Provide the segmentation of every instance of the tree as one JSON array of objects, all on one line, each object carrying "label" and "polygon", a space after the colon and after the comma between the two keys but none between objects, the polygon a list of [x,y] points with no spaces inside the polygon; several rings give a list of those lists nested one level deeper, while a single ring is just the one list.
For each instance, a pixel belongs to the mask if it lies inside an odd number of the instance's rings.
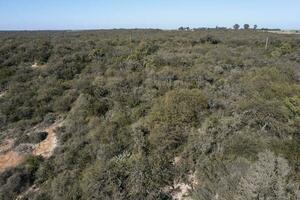
[{"label": "tree", "polygon": [[248,24],[244,24],[244,29],[246,30],[250,28],[250,25]]},{"label": "tree", "polygon": [[253,27],[254,30],[256,30],[258,26],[255,24]]},{"label": "tree", "polygon": [[232,27],[236,30],[238,30],[240,27],[240,25],[238,24],[236,24]]}]

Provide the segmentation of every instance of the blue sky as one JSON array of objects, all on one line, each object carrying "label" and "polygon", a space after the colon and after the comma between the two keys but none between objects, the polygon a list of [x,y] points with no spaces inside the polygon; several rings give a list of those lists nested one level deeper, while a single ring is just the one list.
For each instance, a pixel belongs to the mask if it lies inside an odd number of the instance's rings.
[{"label": "blue sky", "polygon": [[153,28],[172,29],[181,26],[200,27],[231,26],[235,23],[243,24],[248,23],[252,25],[257,24],[261,27],[279,28],[286,29],[300,29],[300,0],[194,0],[0,0],[0,30],[25,30],[58,29],[90,29],[113,28]]}]

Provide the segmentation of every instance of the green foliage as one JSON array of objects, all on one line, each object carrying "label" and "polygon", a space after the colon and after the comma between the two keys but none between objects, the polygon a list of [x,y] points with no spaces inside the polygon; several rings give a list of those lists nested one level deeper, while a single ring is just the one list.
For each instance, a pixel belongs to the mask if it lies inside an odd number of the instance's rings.
[{"label": "green foliage", "polygon": [[[189,184],[191,198],[209,200],[218,198],[223,199],[246,198],[248,194],[265,194],[272,199],[285,199],[272,190],[277,187],[281,194],[294,194],[296,182],[300,180],[299,166],[300,94],[299,77],[299,37],[295,35],[272,34],[267,32],[255,31],[209,30],[188,31],[136,30],[115,30],[68,32],[63,31],[45,32],[0,32],[0,139],[15,138],[13,149],[24,143],[37,143],[46,137],[31,130],[42,125],[49,126],[56,121],[56,115],[64,119],[63,126],[55,130],[58,142],[52,158],[47,159],[31,156],[21,165],[16,168],[8,169],[0,174],[0,199],[14,199],[33,185],[40,189],[24,195],[24,199],[170,199],[179,191],[175,184]],[[270,38],[268,50],[264,49],[266,36]],[[282,168],[289,170],[288,176]],[[36,62],[39,67],[31,67]],[[274,171],[278,163],[278,173]]]},{"label": "green foliage", "polygon": [[140,60],[145,58],[145,57],[154,53],[158,50],[159,47],[156,45],[152,43],[140,43],[138,47],[137,47],[133,53],[129,58],[129,59],[133,59]]},{"label": "green foliage", "polygon": [[149,115],[148,122],[149,120],[150,137],[150,141],[153,145],[157,146],[156,149],[162,151],[167,152],[171,150],[176,150],[180,145],[184,144],[187,138],[188,134],[190,128],[194,126],[198,126],[201,122],[206,112],[207,106],[207,100],[200,90],[195,89],[191,90],[182,89],[184,90],[172,91],[168,92],[155,103],[152,108]]},{"label": "green foliage", "polygon": [[182,89],[184,90],[173,91],[166,93],[165,96],[160,99],[153,107],[150,113],[149,120],[155,123],[166,123],[171,125],[178,126],[189,124],[192,125],[196,124],[200,122],[202,118],[206,108],[208,107],[207,98],[203,95],[201,91],[196,89],[190,90]]},{"label": "green foliage", "polygon": [[296,96],[292,97],[290,97],[285,99],[285,103],[288,108],[292,113],[293,114],[299,116],[300,114],[300,98]]},{"label": "green foliage", "polygon": [[277,58],[283,55],[284,55],[292,53],[293,49],[290,43],[286,42],[285,42],[283,43],[279,46],[280,47],[274,48],[276,49],[272,51],[271,54],[272,57]]},{"label": "green foliage", "polygon": [[294,174],[294,178],[299,182],[300,178],[300,156],[298,152],[299,152],[300,148],[299,140],[297,139],[292,139],[294,140],[289,139],[284,141],[276,140],[272,143],[272,150],[278,154],[282,156],[289,161],[289,163],[292,168]]},{"label": "green foliage", "polygon": [[289,72],[285,73],[276,68],[264,68],[248,74],[242,79],[243,88],[246,95],[246,98],[240,102],[240,109],[247,112],[246,115],[246,119],[251,121],[255,126],[259,125],[262,129],[269,130],[274,133],[279,134],[285,134],[288,132],[293,133],[296,129],[294,121],[297,113],[297,98],[300,94],[300,87],[292,79]]}]

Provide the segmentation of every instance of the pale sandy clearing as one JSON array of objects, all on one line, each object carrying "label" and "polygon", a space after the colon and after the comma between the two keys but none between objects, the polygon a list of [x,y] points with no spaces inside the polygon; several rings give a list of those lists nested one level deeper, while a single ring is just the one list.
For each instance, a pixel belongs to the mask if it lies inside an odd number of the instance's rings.
[{"label": "pale sandy clearing", "polygon": [[196,181],[195,174],[192,174],[188,175],[188,183],[179,182],[175,181],[173,186],[169,187],[168,186],[165,190],[172,196],[172,199],[177,200],[191,200],[191,198],[189,195],[189,191],[191,191],[197,184],[198,186],[198,182]]},{"label": "pale sandy clearing", "polygon": [[0,98],[5,96],[6,92],[7,91],[2,91],[4,92],[0,92]]},{"label": "pale sandy clearing", "polygon": [[[197,185],[198,184],[195,177],[195,174],[189,174],[188,177],[188,183],[178,182],[180,181],[174,181],[174,182],[173,186],[169,186],[165,188],[165,191],[169,193],[172,197],[172,199],[177,200],[191,200],[191,197],[189,197],[189,191],[193,189],[193,187]],[[180,165],[182,159],[181,156],[177,156],[175,157],[174,158],[173,165],[176,166]]]},{"label": "pale sandy clearing", "polygon": [[[7,169],[10,168],[18,166],[20,164],[25,161],[26,155],[27,154],[23,154],[17,153],[13,148],[12,150],[13,142],[15,142],[11,139],[4,141],[4,143],[0,145],[0,172],[2,172]],[[47,159],[48,158],[52,156],[53,152],[57,145],[57,138],[55,132],[54,132],[56,128],[62,125],[62,121],[58,121],[50,126],[44,130],[42,131],[48,132],[48,135],[46,139],[40,143],[35,145],[35,149],[33,150],[32,154],[38,156],[40,155]]]},{"label": "pale sandy clearing", "polygon": [[39,65],[36,61],[35,63],[30,66],[35,69],[44,67],[46,65]]},{"label": "pale sandy clearing", "polygon": [[37,144],[34,150],[33,151],[33,155],[39,156],[40,155],[44,157],[44,158],[48,158],[52,156],[53,152],[57,145],[57,138],[55,133],[55,129],[61,126],[62,124],[61,120],[60,122],[53,123],[51,126],[44,130],[44,131],[48,133],[47,138],[43,141],[41,143]]},{"label": "pale sandy clearing", "polygon": [[25,156],[23,155],[21,155],[16,152],[12,150],[9,151],[2,155],[0,155],[0,172],[2,172],[9,168],[14,167],[15,167],[20,164],[25,160]]},{"label": "pale sandy clearing", "polygon": [[0,172],[3,172],[5,169],[16,166],[21,163],[23,162],[24,158],[25,157],[12,150],[12,145],[13,147],[14,140],[10,139],[6,139],[0,146]]},{"label": "pale sandy clearing", "polygon": [[172,189],[171,193],[172,199],[177,200],[191,200],[191,199],[188,195],[189,190],[191,190],[191,186],[188,185],[184,183],[178,183],[174,185],[174,189]]},{"label": "pale sandy clearing", "polygon": [[33,63],[31,67],[34,68],[38,68],[40,66],[36,63],[34,63],[34,65]]},{"label": "pale sandy clearing", "polygon": [[178,156],[174,158],[173,165],[175,165],[175,166],[180,164],[181,160],[181,158],[182,157]]}]

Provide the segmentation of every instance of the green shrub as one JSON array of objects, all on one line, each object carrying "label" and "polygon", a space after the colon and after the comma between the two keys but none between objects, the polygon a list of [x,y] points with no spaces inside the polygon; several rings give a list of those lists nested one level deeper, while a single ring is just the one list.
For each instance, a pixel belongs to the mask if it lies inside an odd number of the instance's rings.
[{"label": "green shrub", "polygon": [[159,47],[153,43],[149,43],[145,42],[147,43],[140,43],[137,49],[136,48],[132,55],[130,55],[129,59],[133,59],[140,60],[145,58],[145,57],[154,53],[159,49]]},{"label": "green shrub", "polygon": [[188,125],[199,125],[208,106],[208,101],[201,91],[196,89],[189,90],[185,89],[177,90],[171,91],[167,93],[160,99],[155,104],[151,110],[149,117],[149,120],[153,123],[163,123],[176,126]]},{"label": "green shrub", "polygon": [[242,79],[243,91],[247,96],[239,102],[239,108],[245,112],[245,120],[249,120],[250,124],[257,126],[264,130],[268,130],[275,134],[284,135],[289,133],[293,133],[297,130],[293,122],[298,111],[298,101],[295,95],[300,95],[300,88],[298,84],[294,83],[290,72],[285,73],[276,68],[263,68],[247,74]]}]

